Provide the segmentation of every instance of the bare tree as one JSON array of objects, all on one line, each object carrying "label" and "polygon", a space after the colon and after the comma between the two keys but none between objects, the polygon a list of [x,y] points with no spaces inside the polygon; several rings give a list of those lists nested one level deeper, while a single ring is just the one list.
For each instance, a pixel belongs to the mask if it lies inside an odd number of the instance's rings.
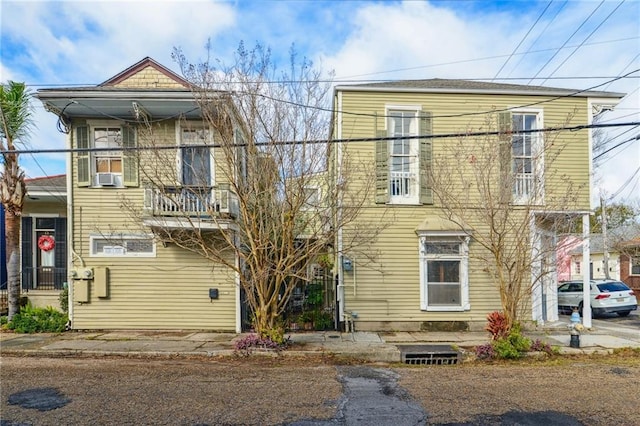
[{"label": "bare tree", "polygon": [[553,164],[565,146],[558,134],[540,133],[519,133],[509,114],[491,116],[484,124],[489,132],[498,127],[504,132],[500,136],[466,137],[434,145],[433,169],[431,174],[436,204],[442,208],[443,216],[471,234],[472,240],[478,247],[470,251],[470,257],[476,260],[475,264],[491,277],[499,291],[502,309],[510,326],[519,321],[526,309],[532,289],[553,271],[553,261],[556,245],[554,238],[556,230],[575,218],[570,215],[575,209],[580,191],[585,189],[557,171]]},{"label": "bare tree", "polygon": [[26,189],[24,178],[24,172],[19,165],[17,153],[8,151],[15,151],[19,144],[26,141],[31,123],[32,109],[30,102],[30,95],[24,83],[10,81],[0,86],[0,118],[1,122],[0,135],[0,148],[2,152],[3,168],[0,178],[0,198],[6,212],[5,225],[7,248],[8,302],[8,317],[10,321],[18,311],[20,291],[20,247],[19,240],[21,220],[21,216]]},{"label": "bare tree", "polygon": [[[148,189],[182,225],[178,227],[160,224],[154,228],[159,238],[209,259],[215,265],[223,265],[239,275],[240,283],[253,314],[253,324],[257,332],[276,340],[284,337],[280,319],[296,285],[307,279],[310,266],[323,258],[335,259],[332,249],[338,228],[354,221],[368,195],[371,184],[361,185],[362,191],[346,195],[347,178],[336,185],[328,160],[332,148],[328,138],[331,128],[331,81],[307,59],[298,59],[292,50],[288,71],[276,70],[270,51],[259,46],[249,50],[241,44],[235,56],[235,63],[228,67],[212,60],[192,65],[178,49],[173,54],[191,84],[202,114],[201,122],[182,120],[181,162],[176,166],[175,151],[159,149],[142,150],[140,160],[141,177]],[[149,124],[138,136],[140,145],[159,146],[162,142],[162,125]],[[224,232],[208,231],[202,225],[203,218]],[[124,201],[130,212],[136,212],[135,204]],[[335,208],[339,203],[343,207],[338,221]]]}]

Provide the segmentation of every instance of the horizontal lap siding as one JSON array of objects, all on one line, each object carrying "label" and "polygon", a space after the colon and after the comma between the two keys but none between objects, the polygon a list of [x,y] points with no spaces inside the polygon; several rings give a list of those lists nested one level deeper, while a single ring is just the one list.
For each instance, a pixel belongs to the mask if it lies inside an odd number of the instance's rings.
[{"label": "horizontal lap siding", "polygon": [[[80,259],[75,258],[75,265],[80,266],[82,260],[87,267],[108,267],[110,275],[109,298],[102,299],[90,294],[90,303],[84,304],[74,303],[73,328],[79,329],[201,329],[235,331],[236,309],[236,289],[234,273],[227,268],[217,265],[197,255],[170,244],[166,247],[156,243],[156,257],[90,257],[90,235],[117,233],[149,234],[151,230],[142,224],[141,219],[122,207],[122,201],[131,203],[139,215],[143,204],[144,194],[143,186],[144,174],[140,173],[141,186],[137,188],[80,188],[73,184],[73,247]],[[160,144],[175,144],[175,129],[170,123],[154,135],[163,137],[153,142]],[[162,167],[160,159],[148,154],[142,154],[146,160],[155,162],[154,166]],[[209,288],[218,288],[219,298],[212,301],[209,297]],[[163,167],[174,168],[176,161],[171,161]],[[75,160],[72,164],[73,176],[77,176]],[[175,158],[175,151],[169,151],[168,158]]]},{"label": "horizontal lap siding", "polygon": [[[378,264],[369,266],[362,261],[366,256],[353,249],[354,271],[344,273],[346,310],[358,312],[358,321],[444,321],[451,320],[484,321],[488,312],[501,309],[499,293],[492,279],[484,270],[483,261],[478,260],[476,254],[483,250],[472,238],[470,243],[469,282],[470,312],[425,312],[420,310],[420,289],[418,237],[415,231],[425,218],[438,217],[437,206],[400,206],[392,207],[374,204],[374,196],[371,192],[370,203],[363,211],[358,220],[359,225],[386,227],[378,239],[365,249],[370,253],[379,253]],[[433,114],[433,134],[496,131],[496,117],[475,113],[513,107],[543,101],[548,98],[519,96],[440,95],[368,92],[342,92],[342,138],[359,138],[375,136],[376,119],[368,114],[378,113],[377,128],[381,131],[384,127],[385,105],[418,105]],[[548,179],[545,183],[545,195],[550,201],[567,191],[566,182],[571,180],[584,188],[578,194],[577,203],[570,208],[589,210],[589,169],[588,132],[583,130],[576,132],[562,132],[553,145],[556,151],[548,155],[557,156],[552,165],[559,173],[547,172]],[[586,98],[575,98],[543,103],[530,107],[543,110],[545,127],[569,126],[587,123]],[[364,163],[370,165],[359,170],[373,170],[374,158],[374,143],[357,142],[343,145],[344,155],[353,164]],[[368,178],[351,171],[347,179],[350,191],[362,191]],[[433,139],[434,155],[447,144],[455,139]],[[345,228],[345,239],[350,240],[350,232],[355,232],[356,226]]]}]

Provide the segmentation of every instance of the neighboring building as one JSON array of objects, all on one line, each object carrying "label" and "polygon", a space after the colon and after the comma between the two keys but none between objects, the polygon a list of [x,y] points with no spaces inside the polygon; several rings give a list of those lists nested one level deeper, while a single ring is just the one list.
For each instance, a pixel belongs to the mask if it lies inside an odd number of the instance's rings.
[{"label": "neighboring building", "polygon": [[[464,229],[443,217],[443,212],[434,197],[429,176],[433,161],[451,139],[436,136],[456,134],[458,139],[481,129],[494,132],[490,143],[500,144],[500,169],[514,174],[510,208],[515,209],[541,192],[535,203],[545,215],[555,214],[558,222],[569,216],[581,218],[590,212],[591,135],[589,130],[556,132],[553,137],[558,148],[546,146],[555,158],[534,158],[534,151],[542,152],[541,129],[590,124],[603,105],[615,105],[623,95],[618,93],[584,91],[470,81],[436,79],[338,86],[335,90],[334,168],[340,185],[344,174],[357,175],[365,164],[376,165],[368,174],[375,176],[371,197],[364,207],[361,222],[343,228],[341,236],[348,238],[359,232],[366,222],[387,221],[369,250],[376,263],[343,249],[341,237],[336,242],[336,249],[342,260],[338,273],[338,295],[341,322],[353,319],[358,330],[409,330],[432,329],[446,326],[481,329],[486,323],[486,314],[501,309],[499,292],[484,266],[475,259],[482,249],[474,240],[477,224],[471,223]],[[532,277],[531,294],[521,305],[526,318],[540,322],[557,320],[557,279],[551,270],[541,282]],[[529,231],[540,237],[539,241],[552,249],[557,239],[553,225],[539,221],[542,216],[532,208]],[[576,187],[574,205],[554,205],[553,201],[563,189],[569,192]],[[474,154],[464,158],[450,158],[462,173],[470,169],[464,166],[475,160]],[[366,190],[365,177],[360,175],[361,180],[347,186],[347,192]],[[556,263],[551,255],[532,266],[540,270]],[[519,128],[526,134],[514,134]]]},{"label": "neighboring building", "polygon": [[640,295],[640,237],[631,239],[621,243],[620,270],[620,279],[624,282],[631,288],[635,290],[636,295]]},{"label": "neighboring building", "polygon": [[68,280],[67,267],[68,252],[67,247],[67,224],[66,175],[58,175],[47,177],[40,177],[25,180],[27,191],[22,212],[21,233],[21,296],[27,296],[32,305],[40,307],[52,306],[59,309],[59,294]]},{"label": "neighboring building", "polygon": [[[588,271],[590,279],[602,279],[607,278],[605,263],[605,246],[602,234],[593,234],[590,238],[590,261],[587,265],[583,259],[581,238],[574,236],[567,236],[563,239],[565,246],[571,248],[563,258],[569,264],[568,273],[558,277],[559,281],[576,280],[582,280],[586,271]],[[608,274],[610,279],[626,281],[634,275],[632,266],[633,258],[629,254],[634,253],[633,248],[636,243],[639,233],[637,226],[630,225],[608,230],[606,247],[608,256]],[[635,274],[640,274],[639,270]]]},{"label": "neighboring building", "polygon": [[[212,234],[229,231],[234,222],[233,197],[216,165],[216,151],[204,145],[214,144],[216,136],[203,122],[200,109],[187,81],[150,58],[146,58],[97,86],[42,89],[36,93],[46,109],[58,115],[60,127],[67,133],[67,147],[74,150],[68,161],[67,216],[70,287],[70,318],[73,329],[203,329],[238,332],[241,328],[240,292],[234,271],[160,239],[156,231],[160,228],[174,232],[193,232],[194,223],[197,231]],[[143,147],[154,147],[155,152],[167,152],[167,161],[152,163]],[[162,179],[161,188],[149,185],[150,173],[156,173],[154,179]],[[133,215],[131,209],[138,211],[140,216]]]}]

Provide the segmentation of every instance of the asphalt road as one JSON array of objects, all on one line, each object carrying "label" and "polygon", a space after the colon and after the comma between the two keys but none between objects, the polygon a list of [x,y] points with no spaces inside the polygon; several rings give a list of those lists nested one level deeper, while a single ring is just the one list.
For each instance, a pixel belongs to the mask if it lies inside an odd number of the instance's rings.
[{"label": "asphalt road", "polygon": [[31,425],[276,425],[415,425],[426,424],[449,425],[640,425],[640,413],[637,409],[640,374],[640,356],[623,358],[585,357],[548,364],[509,364],[414,367],[390,367],[381,365],[332,365],[329,360],[254,357],[237,359],[182,359],[176,360],[109,358],[38,358],[2,357],[0,361],[1,396],[0,417],[2,426]]}]

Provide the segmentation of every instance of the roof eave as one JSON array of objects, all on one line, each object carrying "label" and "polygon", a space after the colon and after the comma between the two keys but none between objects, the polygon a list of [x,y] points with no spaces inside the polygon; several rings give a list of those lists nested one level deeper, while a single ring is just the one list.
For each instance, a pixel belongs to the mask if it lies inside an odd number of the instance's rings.
[{"label": "roof eave", "polygon": [[339,91],[368,92],[387,92],[410,93],[425,93],[448,94],[481,94],[504,95],[549,96],[574,97],[580,97],[589,98],[593,97],[617,99],[625,97],[625,93],[585,91],[577,93],[566,91],[551,90],[547,91],[533,90],[485,89],[469,89],[447,88],[416,88],[402,87],[382,86],[376,87],[354,86],[336,86],[334,90]]}]

